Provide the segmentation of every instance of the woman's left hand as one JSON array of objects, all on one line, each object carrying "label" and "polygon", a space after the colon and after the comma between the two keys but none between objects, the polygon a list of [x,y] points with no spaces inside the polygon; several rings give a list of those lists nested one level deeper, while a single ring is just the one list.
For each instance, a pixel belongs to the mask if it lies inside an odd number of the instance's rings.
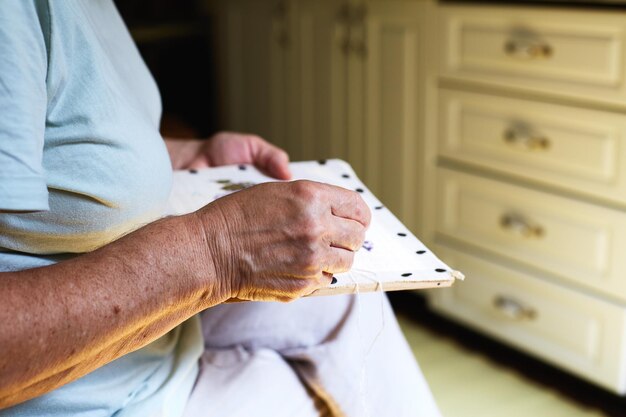
[{"label": "woman's left hand", "polygon": [[283,150],[273,145],[256,135],[230,132],[219,132],[207,140],[174,140],[166,139],[166,144],[174,169],[197,169],[235,164],[252,164],[262,172],[277,179],[287,180],[292,177],[288,166],[289,160],[288,154]]}]

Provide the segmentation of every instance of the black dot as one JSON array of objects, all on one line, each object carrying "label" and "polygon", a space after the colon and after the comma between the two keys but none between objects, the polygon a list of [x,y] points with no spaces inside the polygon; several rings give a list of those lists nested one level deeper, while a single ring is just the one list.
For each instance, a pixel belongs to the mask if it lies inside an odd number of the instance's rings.
[{"label": "black dot", "polygon": [[441,273],[446,272],[446,269],[436,268],[438,269],[435,269],[436,272]]},{"label": "black dot", "polygon": [[404,277],[408,277],[412,275],[412,273],[404,273],[400,276]]},{"label": "black dot", "polygon": [[336,277],[332,277],[331,281],[331,285],[334,284],[338,283],[337,282],[337,278]]},{"label": "black dot", "polygon": [[197,174],[198,171],[194,169],[190,169],[189,172],[189,173],[193,174]]},{"label": "black dot", "polygon": [[417,251],[416,252],[416,253],[421,255],[426,253],[426,251],[424,250],[419,250]]},{"label": "black dot", "polygon": [[246,170],[246,166],[244,165],[239,165],[239,170]]},{"label": "black dot", "polygon": [[347,174],[343,174],[342,177],[348,179],[346,178],[350,178],[351,177]]},{"label": "black dot", "polygon": [[327,161],[323,159],[319,160],[318,159],[318,163],[321,165],[325,165]]},{"label": "black dot", "polygon": [[402,237],[406,237],[408,235],[405,233],[397,233],[398,236]]},{"label": "black dot", "polygon": [[362,193],[365,191],[361,188],[358,188],[354,191],[357,191],[358,193]]},{"label": "black dot", "polygon": [[440,286],[441,284],[442,283],[437,283],[437,286]]},{"label": "black dot", "polygon": [[376,206],[375,208],[376,210],[380,210],[384,208],[384,206]]}]

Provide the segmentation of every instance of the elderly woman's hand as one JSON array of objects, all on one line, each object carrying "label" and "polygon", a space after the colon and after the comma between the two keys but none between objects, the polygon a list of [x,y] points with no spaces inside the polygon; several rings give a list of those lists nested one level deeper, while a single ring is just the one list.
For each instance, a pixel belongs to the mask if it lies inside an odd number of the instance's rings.
[{"label": "elderly woman's hand", "polygon": [[197,169],[236,164],[252,164],[264,173],[277,179],[288,180],[291,176],[288,165],[289,158],[286,152],[255,135],[230,132],[221,132],[204,141],[198,140],[172,140],[166,139],[166,143],[174,169]]},{"label": "elderly woman's hand", "polygon": [[270,183],[258,185],[217,200],[192,215],[198,220],[199,229],[206,248],[206,255],[213,262],[207,262],[215,269],[213,274],[220,282],[222,293],[217,298],[234,298],[242,300],[287,301],[296,299],[330,283],[333,274],[346,271],[351,267],[355,251],[361,247],[372,214],[358,193],[334,186],[307,181],[297,181],[288,183]]}]

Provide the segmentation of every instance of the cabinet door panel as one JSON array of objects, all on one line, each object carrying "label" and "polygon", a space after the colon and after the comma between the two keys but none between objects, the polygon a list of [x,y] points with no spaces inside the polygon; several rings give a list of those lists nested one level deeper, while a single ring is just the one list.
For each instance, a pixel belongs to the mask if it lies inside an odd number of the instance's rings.
[{"label": "cabinet door panel", "polygon": [[224,127],[228,129],[253,133],[260,135],[272,142],[291,151],[291,137],[293,133],[293,119],[287,117],[288,111],[294,104],[289,101],[295,87],[294,81],[295,75],[293,69],[293,23],[294,7],[292,2],[273,0],[261,1],[243,0],[231,1],[221,3],[218,26],[221,67],[220,73],[223,85],[220,86],[222,107],[225,114]]},{"label": "cabinet door panel", "polygon": [[402,220],[412,224],[411,217],[415,215],[414,199],[417,173],[416,162],[419,136],[418,127],[419,75],[418,71],[421,35],[420,14],[424,12],[424,5],[416,3],[381,1],[367,2],[366,33],[366,44],[362,52],[365,56],[365,108],[366,143],[365,164],[362,175],[370,187],[393,212],[399,215]]},{"label": "cabinet door panel", "polygon": [[537,276],[527,274],[516,270],[449,247],[437,246],[437,251],[447,263],[463,271],[467,277],[467,281],[457,283],[449,290],[434,290],[430,293],[432,306],[439,311],[481,331],[614,391],[624,394],[624,362],[621,353],[624,347],[624,310],[618,305],[546,281]]},{"label": "cabinet door panel", "polygon": [[442,82],[458,79],[546,94],[556,93],[568,98],[596,100],[623,107],[626,90],[624,58],[626,51],[626,30],[623,13],[616,11],[603,11],[584,9],[545,8],[541,10],[531,8],[443,6],[441,10],[440,33],[442,76]]},{"label": "cabinet door panel", "polygon": [[438,234],[496,254],[531,268],[538,269],[552,274],[565,282],[574,283],[622,301],[626,300],[626,262],[623,255],[626,245],[626,221],[622,212],[508,183],[449,169],[440,168],[438,174],[439,185],[438,208],[439,216],[437,222]]},{"label": "cabinet door panel", "polygon": [[626,172],[619,168],[626,165],[626,122],[623,115],[536,101],[456,90],[440,89],[439,105],[439,154],[445,158],[470,164],[565,189],[572,192],[589,195],[622,204],[626,204]]},{"label": "cabinet door panel", "polygon": [[302,158],[307,159],[346,158],[346,94],[346,56],[344,47],[347,41],[348,31],[347,23],[341,14],[342,6],[339,1],[304,0],[299,3],[297,22],[298,34],[299,68],[299,109],[300,113],[299,136],[302,148]]}]

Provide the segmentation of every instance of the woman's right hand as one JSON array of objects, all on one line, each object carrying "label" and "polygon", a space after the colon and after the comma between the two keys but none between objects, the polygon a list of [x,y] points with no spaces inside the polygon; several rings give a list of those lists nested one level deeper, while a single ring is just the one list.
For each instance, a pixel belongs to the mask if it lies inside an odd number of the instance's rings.
[{"label": "woman's right hand", "polygon": [[369,209],[359,194],[339,187],[308,181],[297,181],[286,183],[271,183],[261,184],[219,199],[199,210],[192,215],[198,221],[200,238],[207,251],[206,255],[213,273],[219,285],[217,298],[265,301],[291,301],[329,284],[333,274],[347,271],[351,267],[355,252],[361,247],[371,216]]}]

